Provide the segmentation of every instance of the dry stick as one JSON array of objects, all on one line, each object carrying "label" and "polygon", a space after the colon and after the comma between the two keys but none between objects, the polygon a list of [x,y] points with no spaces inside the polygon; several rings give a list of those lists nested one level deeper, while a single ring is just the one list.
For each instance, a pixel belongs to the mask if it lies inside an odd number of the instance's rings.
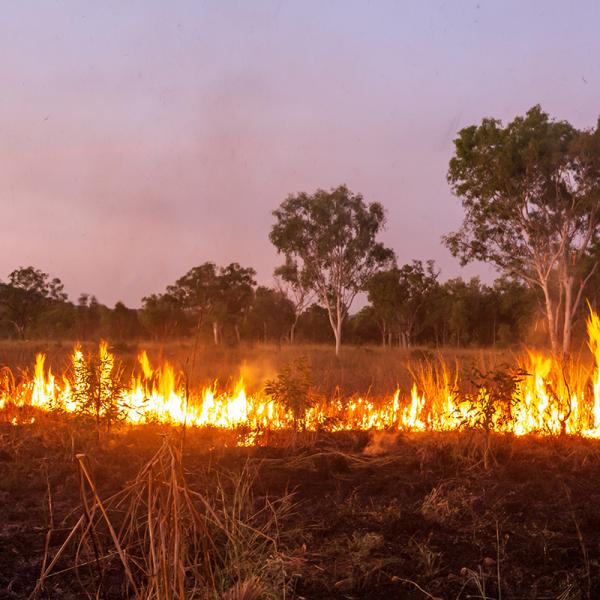
[{"label": "dry stick", "polygon": [[[100,559],[97,552],[94,553],[94,559],[80,563],[80,554],[89,534],[90,538],[94,535],[89,532],[92,530],[94,522],[93,514],[95,513],[95,505],[94,503],[92,516],[88,515],[84,510],[84,515],[86,519],[85,529],[83,530],[76,547],[72,569],[75,569],[75,574],[82,590],[85,592],[89,599],[92,597],[88,591],[79,574],[79,566],[95,565],[97,570],[100,571],[99,564]],[[97,593],[100,589],[100,586],[97,587]]]},{"label": "dry stick", "polygon": [[[65,540],[57,551],[49,565],[43,570],[38,580],[34,589],[30,595],[28,600],[33,600],[42,589],[46,579],[48,578],[56,565],[79,530],[85,525],[85,527],[82,538],[86,536],[90,527],[85,514],[82,514],[67,536]],[[118,507],[126,498],[128,493],[135,489],[133,484],[125,489],[110,497],[110,501],[116,500]],[[143,468],[142,473],[150,478],[152,466],[157,460],[160,460],[160,454],[165,450],[158,450],[150,462]],[[70,567],[53,573],[53,576],[71,570],[75,567]],[[117,542],[117,553],[123,562],[123,553]],[[92,520],[97,509],[98,505],[94,504],[91,514]],[[111,559],[114,554],[109,554],[100,558],[102,560]],[[81,567],[92,563],[92,561],[82,563]],[[81,455],[76,457],[80,462],[84,455]],[[89,481],[89,474],[84,470],[86,477]],[[106,516],[101,502],[100,508]],[[126,571],[128,565],[124,564]],[[118,536],[113,535],[113,539]],[[112,528],[109,522],[109,528]],[[95,490],[95,486],[91,489]]]},{"label": "dry stick", "polygon": [[[89,531],[91,537],[95,560],[95,564],[98,577],[98,585],[97,589],[98,591],[102,590],[103,574],[100,564],[100,553],[98,549],[98,543],[95,528],[93,524],[93,519],[89,509],[87,497],[81,469],[80,470],[80,495],[85,517],[87,520],[87,527],[81,542],[82,543],[85,536]],[[79,547],[78,549],[77,556],[79,553]]]},{"label": "dry stick", "polygon": [[148,494],[147,511],[148,527],[150,551],[151,571],[149,575],[152,587],[156,588],[157,582],[157,576],[158,570],[156,556],[154,536],[154,530],[152,514],[152,508],[153,504],[152,497],[152,475],[150,471],[148,471]]},{"label": "dry stick", "polygon": [[172,597],[170,593],[169,576],[168,553],[165,547],[165,540],[166,536],[165,531],[165,523],[163,518],[160,523],[160,533],[161,553],[161,557],[162,569],[163,573],[162,578],[164,586],[163,592],[166,594],[169,593],[168,597]]},{"label": "dry stick", "polygon": [[44,466],[47,488],[48,507],[49,515],[49,523],[48,530],[45,537],[44,552],[43,560],[40,572],[40,579],[45,571],[48,558],[51,536],[54,529],[54,515],[51,490],[48,471],[47,461],[44,461]]},{"label": "dry stick", "polygon": [[175,463],[176,458],[171,450],[171,478],[172,500],[172,506],[171,517],[174,522],[173,525],[174,530],[173,547],[173,588],[175,591],[179,590],[180,597],[184,597],[184,583],[181,577],[180,552],[180,543],[179,512],[177,474]]},{"label": "dry stick", "polygon": [[498,600],[502,600],[501,582],[500,575],[500,555],[499,534],[499,530],[498,523],[496,520],[496,530],[497,552],[497,560],[496,564],[497,568],[497,576],[498,596]]},{"label": "dry stick", "polygon": [[99,496],[95,485],[84,463],[85,454],[76,454],[76,457],[79,462],[80,467],[88,482],[88,483],[108,528],[124,568],[126,574],[136,596],[138,595],[137,586],[130,570],[126,555],[121,546],[118,538],[102,502]]},{"label": "dry stick", "polygon": [[193,376],[195,370],[196,356],[197,351],[198,341],[199,334],[197,333],[194,340],[194,345],[192,353],[192,362],[190,371],[185,371],[184,375],[185,379],[185,404],[184,402],[185,409],[184,420],[182,426],[182,431],[181,442],[180,447],[182,455],[185,441],[187,426],[187,420],[189,400],[189,382],[190,372]]},{"label": "dry stick", "polygon": [[43,586],[45,580],[62,555],[68,545],[75,535],[78,530],[86,520],[85,515],[82,515],[77,522],[63,543],[46,569],[41,575],[33,591],[29,596],[29,600],[33,600],[37,595]]}]

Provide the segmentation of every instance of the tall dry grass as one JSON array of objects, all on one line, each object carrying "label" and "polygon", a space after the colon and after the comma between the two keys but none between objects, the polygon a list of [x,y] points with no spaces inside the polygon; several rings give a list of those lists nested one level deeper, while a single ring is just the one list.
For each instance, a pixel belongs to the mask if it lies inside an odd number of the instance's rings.
[{"label": "tall dry grass", "polygon": [[[448,348],[436,350],[421,349],[385,348],[377,346],[343,346],[340,357],[336,357],[332,346],[311,344],[241,344],[237,346],[215,346],[208,344],[194,344],[193,340],[163,342],[120,343],[110,347],[129,370],[136,366],[138,352],[145,348],[154,366],[165,360],[172,362],[178,371],[184,372],[191,386],[207,385],[217,380],[225,387],[243,377],[250,391],[262,389],[267,381],[276,377],[285,364],[293,363],[304,357],[310,366],[313,379],[318,385],[318,392],[330,396],[337,392],[346,396],[357,395],[388,396],[399,386],[408,392],[413,382],[408,364],[426,361],[439,356],[450,366],[457,361],[464,367],[492,362],[509,362],[511,355],[510,351],[497,349],[464,349]],[[7,366],[16,374],[21,369],[32,369],[37,351],[47,354],[46,365],[51,366],[54,373],[63,373],[70,368],[69,356],[74,343],[43,341],[0,341],[0,366]],[[83,345],[84,354],[97,352],[97,344],[90,342]]]},{"label": "tall dry grass", "polygon": [[53,557],[46,555],[38,582],[30,598],[41,597],[50,578],[56,575],[57,567],[70,557],[71,565],[65,571],[75,573],[90,597],[104,597],[111,589],[114,598],[114,580],[119,582],[121,596],[142,600],[237,599],[247,598],[281,599],[289,596],[291,582],[286,568],[287,558],[281,551],[281,525],[293,509],[292,495],[286,494],[276,500],[254,498],[252,491],[253,473],[249,465],[237,474],[219,472],[211,475],[214,484],[203,490],[192,489],[187,480],[183,464],[180,442],[166,435],[162,446],[142,468],[134,479],[118,493],[103,499],[98,490],[85,454],[76,455],[80,478],[80,516]]}]

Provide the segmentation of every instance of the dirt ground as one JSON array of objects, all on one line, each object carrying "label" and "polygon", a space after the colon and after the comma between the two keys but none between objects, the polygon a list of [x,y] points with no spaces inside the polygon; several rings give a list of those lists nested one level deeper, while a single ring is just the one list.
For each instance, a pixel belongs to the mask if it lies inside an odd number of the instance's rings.
[{"label": "dirt ground", "polygon": [[[487,471],[481,461],[481,439],[473,434],[380,434],[357,433],[289,435],[279,432],[266,447],[231,447],[233,439],[213,430],[187,430],[182,461],[190,487],[207,488],[218,474],[251,470],[253,497],[276,499],[291,493],[292,508],[280,524],[279,552],[288,559],[289,598],[323,599],[432,598],[449,599],[466,598],[560,600],[600,597],[600,443],[591,440],[500,436],[492,438],[493,464]],[[168,430],[149,426],[128,429],[106,437],[99,446],[87,428],[48,417],[32,425],[0,425],[0,599],[28,598],[40,573],[49,521],[54,521],[47,554],[51,559],[81,510],[76,452],[85,451],[101,498],[114,493],[130,480],[160,445]],[[88,570],[72,571],[72,549],[60,560],[59,568],[68,570],[49,579],[41,598],[85,598],[90,584]],[[123,598],[121,581],[98,597]]]}]

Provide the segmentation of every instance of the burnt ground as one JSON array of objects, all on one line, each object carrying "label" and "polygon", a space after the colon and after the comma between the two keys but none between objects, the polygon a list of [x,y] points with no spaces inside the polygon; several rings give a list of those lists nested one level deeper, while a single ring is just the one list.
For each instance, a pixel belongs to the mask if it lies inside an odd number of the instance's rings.
[{"label": "burnt ground", "polygon": [[[183,461],[189,485],[208,486],[207,472],[214,474],[252,469],[253,496],[274,499],[293,492],[293,510],[281,521],[280,551],[290,558],[291,598],[323,599],[432,598],[573,599],[600,598],[600,443],[589,440],[499,436],[492,439],[493,462],[486,470],[481,461],[481,437],[471,433],[433,434],[382,434],[354,433],[298,435],[282,434],[270,438],[270,446],[226,447],[233,439],[216,431],[187,431]],[[123,487],[160,446],[165,430],[148,426],[105,436],[100,445],[85,424],[48,419],[33,425],[0,424],[0,599],[26,598],[31,593],[41,569],[50,517],[47,490],[51,490],[53,531],[48,554],[53,555],[80,511],[79,479],[74,452],[85,451],[101,497],[106,497]],[[87,573],[69,570],[50,579],[40,598],[86,598]],[[123,597],[122,592],[114,585],[104,597]],[[67,553],[58,566],[68,569],[73,555]]]}]

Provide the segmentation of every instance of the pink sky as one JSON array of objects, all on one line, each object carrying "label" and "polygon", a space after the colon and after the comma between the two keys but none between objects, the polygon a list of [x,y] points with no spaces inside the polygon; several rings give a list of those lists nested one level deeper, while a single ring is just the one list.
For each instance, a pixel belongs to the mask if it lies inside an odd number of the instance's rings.
[{"label": "pink sky", "polygon": [[271,212],[289,193],[345,184],[371,201],[381,201],[389,212],[384,240],[396,250],[399,262],[432,258],[441,266],[443,278],[492,273],[483,265],[461,268],[439,241],[442,235],[460,225],[461,207],[449,192],[445,178],[455,133],[487,115],[508,120],[539,102],[551,114],[581,127],[594,125],[600,111],[600,45],[596,30],[600,17],[596,3],[510,2],[272,2],[168,2],[18,2],[1,7],[0,196],[3,220],[0,241],[0,279],[19,265],[33,265],[61,278],[74,301],[80,292],[92,293],[109,306],[120,300],[137,307],[143,295],[161,290],[193,266],[209,260],[222,264],[234,261],[257,269],[259,282],[269,284],[278,258],[267,237],[272,221]]}]

